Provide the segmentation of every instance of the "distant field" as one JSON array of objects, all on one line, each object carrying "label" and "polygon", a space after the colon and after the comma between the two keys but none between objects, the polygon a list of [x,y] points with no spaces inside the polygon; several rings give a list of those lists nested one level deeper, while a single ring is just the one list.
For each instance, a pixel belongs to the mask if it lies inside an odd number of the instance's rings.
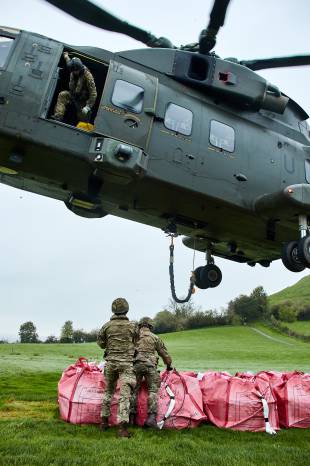
[{"label": "distant field", "polygon": [[[103,434],[94,426],[74,426],[58,420],[57,395],[57,384],[63,369],[81,356],[94,360],[101,360],[101,350],[94,344],[46,345],[8,344],[0,346],[0,465],[47,465],[118,465],[135,466],[140,465],[173,466],[236,465],[240,466],[263,465],[305,465],[309,463],[310,451],[310,430],[283,430],[275,438],[262,433],[244,433],[218,429],[208,424],[193,430],[177,431],[154,431],[135,428],[133,438],[129,440],[117,440],[114,428]],[[173,358],[174,365],[179,369],[194,369],[200,372],[209,369],[234,371],[249,370],[256,371],[264,369],[289,370],[298,369],[310,373],[310,345],[278,334],[258,325],[257,329],[267,335],[261,335],[251,328],[246,327],[221,327],[167,334],[163,337]]]},{"label": "distant field", "polygon": [[271,305],[279,304],[284,301],[289,300],[294,301],[296,304],[303,305],[307,304],[310,305],[310,274],[297,282],[296,284],[270,296],[269,296],[268,300]]},{"label": "distant field", "polygon": [[[270,331],[264,327],[264,332],[273,336],[277,341],[266,338],[254,332],[249,326],[238,327],[218,327],[172,333],[161,335],[173,357],[174,364],[178,369],[204,371],[208,369],[217,370],[226,370],[232,373],[243,370],[259,371],[264,369],[291,370],[298,366],[302,370],[310,372],[310,345]],[[102,351],[94,342],[85,344],[8,344],[0,345],[0,371],[19,373],[24,371],[57,372],[61,373],[64,368],[73,363],[78,358],[82,356],[92,360],[100,361],[102,357]]]},{"label": "distant field", "polygon": [[310,335],[310,321],[295,321],[297,322],[288,323],[284,323],[284,325],[297,332],[301,334],[308,335]]}]

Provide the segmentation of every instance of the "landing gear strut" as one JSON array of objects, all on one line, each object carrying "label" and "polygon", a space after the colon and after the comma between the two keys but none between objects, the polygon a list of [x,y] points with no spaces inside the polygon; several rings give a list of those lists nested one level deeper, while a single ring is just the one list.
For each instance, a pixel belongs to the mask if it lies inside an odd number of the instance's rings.
[{"label": "landing gear strut", "polygon": [[310,227],[308,221],[308,217],[304,215],[299,215],[299,223],[300,239],[296,241],[291,241],[283,245],[282,252],[282,261],[287,269],[293,272],[301,272],[306,268],[310,268]]},{"label": "landing gear strut", "polygon": [[222,279],[222,274],[220,269],[214,263],[214,259],[211,254],[209,249],[206,254],[207,265],[199,267],[194,270],[195,284],[198,288],[203,289],[211,288],[216,287],[221,283]]}]

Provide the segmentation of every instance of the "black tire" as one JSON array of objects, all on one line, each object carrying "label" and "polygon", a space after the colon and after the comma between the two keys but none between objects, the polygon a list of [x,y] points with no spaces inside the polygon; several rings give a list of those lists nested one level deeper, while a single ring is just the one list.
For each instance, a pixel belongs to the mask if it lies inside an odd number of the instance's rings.
[{"label": "black tire", "polygon": [[300,261],[306,266],[304,267],[310,268],[310,235],[307,235],[298,241],[298,254]]},{"label": "black tire", "polygon": [[207,289],[208,287],[208,286],[201,278],[202,272],[205,267],[201,266],[202,267],[199,267],[194,270],[195,280],[195,285],[200,289]]},{"label": "black tire", "polygon": [[285,267],[289,270],[293,272],[300,272],[304,270],[305,266],[303,262],[301,261],[298,250],[298,241],[291,241],[289,242],[284,244],[282,250],[282,261]]},{"label": "black tire", "polygon": [[204,269],[200,272],[200,277],[203,284],[206,285],[206,288],[211,288],[216,287],[221,283],[222,279],[222,274],[220,268],[213,264],[209,264],[202,268]]}]

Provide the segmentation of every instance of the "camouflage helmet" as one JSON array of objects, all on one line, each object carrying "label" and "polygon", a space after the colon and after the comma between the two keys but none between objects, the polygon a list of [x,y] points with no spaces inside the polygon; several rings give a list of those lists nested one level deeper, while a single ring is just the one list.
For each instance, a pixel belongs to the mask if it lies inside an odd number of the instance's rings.
[{"label": "camouflage helmet", "polygon": [[148,326],[149,328],[153,328],[154,326],[154,321],[150,318],[148,317],[144,317],[140,319],[139,324],[140,327],[144,326]]},{"label": "camouflage helmet", "polygon": [[68,64],[70,71],[81,71],[84,67],[84,66],[81,60],[77,57],[73,57]]},{"label": "camouflage helmet", "polygon": [[119,315],[128,313],[129,307],[127,300],[123,298],[116,298],[112,303],[112,311],[113,313]]}]

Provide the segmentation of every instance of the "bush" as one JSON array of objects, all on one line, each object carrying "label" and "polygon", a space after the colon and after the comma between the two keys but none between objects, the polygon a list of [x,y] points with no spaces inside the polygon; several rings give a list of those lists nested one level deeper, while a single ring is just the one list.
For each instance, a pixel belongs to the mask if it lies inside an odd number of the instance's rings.
[{"label": "bush", "polygon": [[268,312],[267,295],[263,288],[264,287],[259,286],[253,290],[250,296],[244,295],[240,295],[236,298],[229,302],[227,312],[231,323],[235,322],[238,323],[245,323],[259,320],[263,320],[267,316]]},{"label": "bush", "polygon": [[278,314],[280,322],[281,321],[288,322],[292,322],[296,321],[297,317],[297,310],[293,303],[290,301],[284,301],[279,307]]},{"label": "bush", "polygon": [[213,310],[202,311],[200,307],[195,307],[192,302],[186,303],[180,305],[170,301],[166,309],[157,313],[154,319],[154,332],[157,333],[173,332],[188,329],[194,329],[212,326],[225,325],[229,323],[229,321],[226,310],[221,310],[221,312],[217,312]]},{"label": "bush", "polygon": [[45,343],[58,343],[58,339],[53,335],[49,335],[51,336],[48,336],[44,342]]},{"label": "bush", "polygon": [[301,321],[306,321],[310,320],[310,306],[305,305],[301,310],[300,310],[297,316],[297,319]]},{"label": "bush", "polygon": [[310,342],[310,335],[307,335],[296,332],[284,325],[279,321],[272,316],[269,322],[265,322],[266,325],[282,334],[288,335],[288,336],[297,338],[298,339],[306,342]]},{"label": "bush", "polygon": [[154,319],[154,332],[157,333],[163,333],[172,332],[177,330],[177,323],[175,317],[172,312],[168,311],[169,310],[164,310],[157,313]]}]

